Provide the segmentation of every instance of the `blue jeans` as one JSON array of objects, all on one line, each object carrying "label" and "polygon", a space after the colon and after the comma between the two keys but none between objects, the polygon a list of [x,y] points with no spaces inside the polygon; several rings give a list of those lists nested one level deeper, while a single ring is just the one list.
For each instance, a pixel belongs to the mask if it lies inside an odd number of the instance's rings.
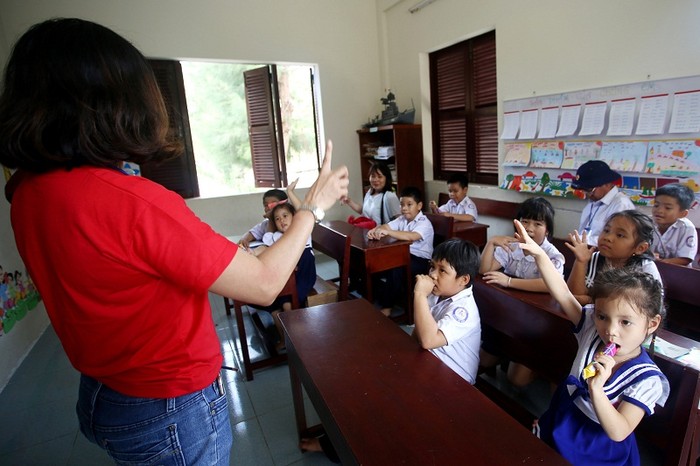
[{"label": "blue jeans", "polygon": [[233,439],[228,412],[227,399],[220,378],[201,390],[182,396],[164,399],[131,397],[117,392],[92,378],[82,375],[80,385],[78,402],[76,407],[81,431],[89,440],[104,449],[117,464],[124,465],[223,465],[228,466]]}]

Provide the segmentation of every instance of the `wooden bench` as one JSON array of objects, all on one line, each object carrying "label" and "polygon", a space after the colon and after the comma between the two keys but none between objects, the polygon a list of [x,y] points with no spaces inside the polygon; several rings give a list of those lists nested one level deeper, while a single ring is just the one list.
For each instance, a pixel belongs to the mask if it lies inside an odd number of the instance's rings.
[{"label": "wooden bench", "polygon": [[688,267],[656,261],[657,267],[664,283],[667,311],[666,327],[673,332],[695,340],[700,340],[700,270]]},{"label": "wooden bench", "polygon": [[310,307],[339,301],[338,300],[338,293],[339,287],[333,283],[324,279],[317,275],[316,280],[312,289],[307,296],[307,300],[306,307]]}]

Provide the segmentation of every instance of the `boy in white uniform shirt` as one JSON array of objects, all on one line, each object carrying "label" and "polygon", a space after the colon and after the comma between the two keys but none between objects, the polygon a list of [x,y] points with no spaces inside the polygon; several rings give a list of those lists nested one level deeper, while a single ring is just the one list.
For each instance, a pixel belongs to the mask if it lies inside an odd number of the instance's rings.
[{"label": "boy in white uniform shirt", "polygon": [[582,212],[578,232],[587,231],[587,244],[597,246],[598,239],[609,217],[614,213],[635,208],[629,197],[620,191],[616,184],[620,182],[621,176],[610,168],[605,162],[598,160],[592,160],[583,164],[578,168],[575,179],[572,183],[572,188],[583,190],[586,194],[589,202]]},{"label": "boy in white uniform shirt", "polygon": [[662,186],[656,190],[654,204],[652,208],[652,216],[654,223],[654,237],[652,245],[652,251],[656,259],[665,262],[686,266],[690,264],[697,254],[698,246],[697,231],[692,222],[686,218],[695,200],[694,192],[688,186],[678,183],[673,183]]},{"label": "boy in white uniform shirt", "polygon": [[450,176],[447,181],[448,187],[448,191],[450,199],[447,203],[439,207],[434,201],[429,202],[432,213],[452,217],[457,221],[477,221],[477,208],[473,201],[467,196],[468,192],[468,179],[465,174],[459,173]]},{"label": "boy in white uniform shirt", "polygon": [[423,348],[430,351],[470,384],[474,384],[478,369],[481,333],[479,312],[473,294],[472,278],[478,273],[479,261],[479,252],[475,245],[470,242],[457,239],[450,239],[437,246],[432,257],[429,275],[417,275],[414,291],[414,314],[415,326],[413,334]]},{"label": "boy in white uniform shirt", "polygon": [[[377,227],[368,232],[368,239],[378,240],[385,236],[389,236],[399,240],[413,241],[410,246],[411,264],[411,275],[425,274],[428,270],[429,262],[433,252],[434,231],[431,222],[422,212],[423,200],[421,191],[414,187],[406,187],[401,192],[400,202],[401,208],[401,215],[388,223]],[[379,304],[381,305],[383,314],[389,316],[396,296],[401,296],[408,290],[403,290],[404,277],[402,275],[403,269],[391,269],[385,274],[386,284],[377,287]]]}]

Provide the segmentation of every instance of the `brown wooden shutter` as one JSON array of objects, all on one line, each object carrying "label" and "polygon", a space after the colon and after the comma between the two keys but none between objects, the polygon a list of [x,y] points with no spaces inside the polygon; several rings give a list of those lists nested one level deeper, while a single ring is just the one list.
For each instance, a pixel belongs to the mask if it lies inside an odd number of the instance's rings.
[{"label": "brown wooden shutter", "polygon": [[285,159],[283,151],[284,146],[281,142],[281,123],[276,88],[276,68],[273,64],[268,67],[259,68],[244,72],[245,91],[248,116],[249,134],[251,149],[251,155],[256,187],[281,187],[283,182],[286,186],[286,174]]},{"label": "brown wooden shutter", "polygon": [[495,32],[490,32],[474,39],[472,46],[473,92],[475,123],[474,121],[475,155],[475,181],[487,183],[497,184],[498,168],[498,129],[497,106],[497,80]]},{"label": "brown wooden shutter", "polygon": [[430,54],[430,69],[433,127],[434,179],[446,179],[453,172],[466,172],[471,181],[497,184],[498,164],[496,57],[495,52],[495,32],[491,32]]},{"label": "brown wooden shutter", "polygon": [[150,179],[179,194],[184,198],[199,197],[199,191],[186,100],[181,66],[179,62],[171,60],[156,60],[150,59],[150,63],[166,105],[170,119],[170,124],[175,134],[183,141],[185,149],[183,156],[159,163],[149,163],[141,165],[141,172],[144,177]]}]

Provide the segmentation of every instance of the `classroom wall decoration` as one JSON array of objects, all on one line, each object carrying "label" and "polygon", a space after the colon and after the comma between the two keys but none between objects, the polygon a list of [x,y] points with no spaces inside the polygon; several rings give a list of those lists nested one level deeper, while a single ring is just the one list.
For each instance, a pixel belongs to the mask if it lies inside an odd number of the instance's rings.
[{"label": "classroom wall decoration", "polygon": [[570,188],[578,166],[590,160],[603,160],[622,175],[621,189],[638,205],[651,205],[657,188],[671,182],[681,182],[692,188],[700,202],[700,76],[652,81],[514,100],[504,101],[503,130],[500,138],[504,141],[504,175],[500,188],[554,196],[585,199],[583,193]]},{"label": "classroom wall decoration", "polygon": [[27,314],[27,312],[33,310],[37,305],[40,300],[39,293],[28,275],[16,270],[13,273],[4,271],[0,265],[0,336],[9,333],[18,321],[22,320]]}]

